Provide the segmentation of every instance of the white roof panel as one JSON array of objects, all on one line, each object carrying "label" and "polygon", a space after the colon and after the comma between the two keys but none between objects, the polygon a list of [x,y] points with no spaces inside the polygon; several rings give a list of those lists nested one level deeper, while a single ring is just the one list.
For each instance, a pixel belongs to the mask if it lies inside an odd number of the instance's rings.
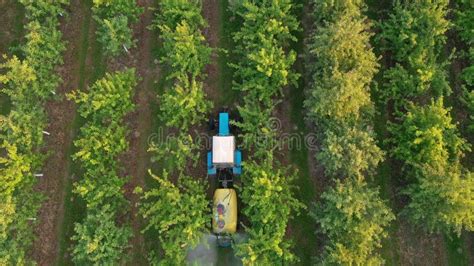
[{"label": "white roof panel", "polygon": [[213,164],[229,164],[233,165],[234,163],[235,140],[235,136],[213,136],[212,141],[212,160]]}]

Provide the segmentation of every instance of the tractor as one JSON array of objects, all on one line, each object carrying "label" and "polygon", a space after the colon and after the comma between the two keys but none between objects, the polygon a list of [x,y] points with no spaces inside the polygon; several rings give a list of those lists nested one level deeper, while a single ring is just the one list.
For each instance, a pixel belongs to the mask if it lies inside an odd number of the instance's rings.
[{"label": "tractor", "polygon": [[223,247],[228,247],[232,245],[232,236],[237,230],[238,217],[237,194],[233,187],[234,183],[234,176],[239,176],[242,172],[242,152],[236,148],[236,137],[231,134],[230,129],[229,112],[225,110],[218,113],[218,120],[210,119],[210,129],[215,131],[218,127],[217,134],[212,136],[211,144],[212,148],[207,154],[207,173],[212,179],[217,181],[217,187],[214,192],[212,210],[212,231],[217,237],[218,246]]}]

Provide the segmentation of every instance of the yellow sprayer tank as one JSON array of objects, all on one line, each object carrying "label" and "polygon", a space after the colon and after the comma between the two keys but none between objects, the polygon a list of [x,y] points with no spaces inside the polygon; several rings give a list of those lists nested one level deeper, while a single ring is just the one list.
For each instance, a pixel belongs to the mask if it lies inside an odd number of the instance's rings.
[{"label": "yellow sprayer tank", "polygon": [[221,234],[232,234],[236,232],[237,226],[237,195],[235,189],[225,188],[220,188],[215,190],[214,194],[213,203],[213,217],[212,221],[213,233],[220,235]]}]

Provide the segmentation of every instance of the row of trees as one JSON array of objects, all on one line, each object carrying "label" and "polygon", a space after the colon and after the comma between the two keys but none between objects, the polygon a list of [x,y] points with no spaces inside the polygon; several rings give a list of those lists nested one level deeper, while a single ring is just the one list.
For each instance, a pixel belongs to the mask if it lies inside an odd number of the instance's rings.
[{"label": "row of trees", "polygon": [[282,94],[283,87],[292,84],[296,86],[298,75],[291,69],[296,57],[296,53],[288,47],[291,41],[297,41],[293,33],[297,31],[299,26],[293,11],[294,7],[291,0],[275,1],[268,0],[258,1],[243,0],[239,5],[234,6],[234,13],[242,26],[233,36],[236,45],[235,52],[240,58],[240,62],[230,65],[235,69],[234,80],[234,89],[238,90],[243,93],[243,102],[238,108],[243,122],[236,123],[242,131],[241,136],[249,156],[244,164],[245,170],[242,177],[243,185],[240,189],[240,197],[244,205],[242,213],[248,218],[249,223],[245,228],[249,238],[246,242],[239,243],[235,246],[236,254],[242,258],[244,265],[279,265],[297,262],[297,258],[292,252],[292,243],[286,238],[286,230],[290,217],[304,207],[293,195],[294,188],[291,184],[295,174],[280,166],[274,155],[274,146],[278,132],[272,127],[272,113]]},{"label": "row of trees", "polygon": [[137,22],[139,15],[143,12],[143,8],[139,7],[135,1],[125,0],[93,0],[93,17],[97,24],[97,28],[96,35],[99,42],[102,46],[104,53],[109,56],[117,56],[122,52],[134,47],[136,42],[133,38],[133,32],[130,26],[133,23]]},{"label": "row of trees", "polygon": [[445,61],[441,59],[446,39],[445,34],[450,25],[446,18],[448,11],[448,0],[431,1],[427,0],[418,1],[396,1],[391,15],[381,24],[381,32],[378,38],[384,51],[388,52],[395,65],[384,72],[384,84],[381,89],[386,101],[395,106],[393,123],[389,124],[391,151],[393,157],[403,162],[403,173],[410,184],[403,192],[409,197],[409,202],[403,212],[414,224],[423,228],[430,232],[455,232],[459,235],[463,229],[474,231],[474,176],[460,165],[460,160],[469,147],[459,135],[456,125],[450,117],[450,109],[444,106],[443,96],[451,92],[446,78]]},{"label": "row of trees", "polygon": [[[67,96],[77,104],[79,114],[87,122],[80,128],[79,138],[73,142],[77,150],[72,159],[82,168],[82,178],[74,184],[73,192],[86,203],[86,216],[74,226],[72,257],[73,262],[80,265],[115,265],[124,259],[124,253],[129,246],[129,240],[132,235],[132,230],[126,218],[129,207],[129,203],[125,197],[123,189],[129,178],[120,176],[119,156],[129,148],[129,144],[127,140],[128,131],[124,124],[124,117],[135,109],[133,101],[134,93],[138,80],[135,69],[127,68],[122,71],[107,74],[89,87],[87,92],[75,91]],[[97,23],[96,38],[102,46],[103,53],[108,57],[117,56],[135,45],[132,34],[131,24],[136,22],[143,9],[137,5],[136,1],[118,0],[94,0],[92,10],[94,19]]]},{"label": "row of trees", "polygon": [[[144,231],[153,230],[158,231],[160,244],[163,253],[155,253],[154,250],[149,258],[152,264],[171,265],[179,265],[184,264],[188,250],[196,246],[208,229],[210,217],[209,210],[209,203],[206,197],[207,183],[204,179],[198,179],[186,173],[197,161],[199,157],[199,146],[190,134],[191,127],[203,122],[211,107],[211,103],[206,98],[202,83],[204,67],[209,63],[211,50],[206,43],[201,31],[207,25],[201,14],[201,0],[180,1],[172,0],[162,0],[152,27],[159,30],[162,43],[162,52],[161,61],[166,68],[167,85],[159,98],[160,102],[160,119],[174,136],[165,140],[161,143],[151,143],[149,150],[152,154],[152,159],[161,163],[163,171],[160,176],[152,175],[157,182],[156,187],[142,194],[140,212],[147,221]],[[143,193],[141,189],[137,189],[136,193]]]},{"label": "row of trees", "polygon": [[3,186],[0,190],[0,265],[20,265],[28,263],[26,254],[33,241],[33,225],[43,196],[33,190],[38,178],[42,178],[41,170],[45,156],[40,150],[44,143],[43,134],[46,127],[46,116],[43,106],[46,100],[55,94],[56,89],[62,79],[55,73],[55,68],[62,63],[62,54],[66,47],[61,39],[62,35],[58,28],[59,22],[58,17],[64,14],[63,6],[68,4],[68,0],[50,1],[36,1],[20,0],[26,11],[26,42],[20,49],[20,59],[14,56],[0,65],[0,70],[5,74],[0,75],[0,82],[6,86],[1,91],[10,97],[12,105],[10,113],[5,116],[0,116],[0,182]]},{"label": "row of trees", "polygon": [[314,30],[309,45],[313,77],[305,102],[308,113],[307,117],[316,127],[321,140],[321,148],[317,155],[318,161],[324,166],[326,176],[332,178],[335,184],[322,194],[321,200],[312,211],[312,216],[321,225],[321,230],[328,238],[321,261],[325,265],[375,265],[384,264],[381,258],[375,250],[380,247],[382,239],[387,235],[386,228],[395,217],[384,201],[380,197],[378,190],[368,185],[365,179],[373,174],[378,164],[383,160],[384,154],[376,144],[371,124],[373,109],[370,92],[370,86],[373,78],[378,69],[377,59],[370,45],[370,23],[362,13],[365,9],[364,1],[342,1],[314,0],[315,20]]},{"label": "row of trees", "polygon": [[132,233],[130,226],[119,219],[128,211],[128,204],[123,194],[123,186],[127,182],[126,178],[119,176],[118,156],[128,149],[127,130],[122,124],[125,116],[134,109],[133,98],[134,87],[138,84],[134,69],[128,69],[124,71],[108,74],[91,86],[87,92],[75,91],[67,96],[78,105],[78,112],[87,122],[80,128],[80,137],[73,143],[78,150],[73,156],[73,160],[79,163],[83,171],[81,180],[75,183],[73,192],[82,198],[86,204],[86,216],[83,221],[75,224],[75,233],[72,239],[76,242],[73,251],[73,261],[78,264],[112,265],[118,262],[123,256],[124,250]]}]

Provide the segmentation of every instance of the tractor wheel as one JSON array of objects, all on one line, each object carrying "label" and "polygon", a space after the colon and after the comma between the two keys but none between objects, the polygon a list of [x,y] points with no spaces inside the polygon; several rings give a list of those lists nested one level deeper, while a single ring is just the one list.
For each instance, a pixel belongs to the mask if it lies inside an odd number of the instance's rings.
[{"label": "tractor wheel", "polygon": [[210,117],[209,120],[209,124],[208,124],[210,132],[211,131],[212,131],[216,129],[216,123],[213,117]]}]

